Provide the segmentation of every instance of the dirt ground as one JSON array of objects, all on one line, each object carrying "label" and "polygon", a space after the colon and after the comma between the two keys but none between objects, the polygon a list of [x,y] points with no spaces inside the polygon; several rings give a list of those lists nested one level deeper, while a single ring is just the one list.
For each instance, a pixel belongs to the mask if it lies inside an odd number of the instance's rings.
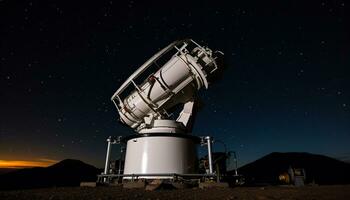
[{"label": "dirt ground", "polygon": [[247,200],[286,199],[311,200],[324,200],[328,199],[341,200],[341,199],[348,200],[350,199],[350,185],[339,185],[335,186],[308,186],[300,188],[271,186],[267,187],[243,187],[231,188],[191,189],[168,190],[148,191],[141,189],[124,189],[120,187],[106,187],[86,188],[76,187],[39,189],[15,191],[0,191],[0,200],[12,199],[15,200],[28,199],[70,200],[91,199],[105,200],[118,199],[191,199],[243,199]]}]

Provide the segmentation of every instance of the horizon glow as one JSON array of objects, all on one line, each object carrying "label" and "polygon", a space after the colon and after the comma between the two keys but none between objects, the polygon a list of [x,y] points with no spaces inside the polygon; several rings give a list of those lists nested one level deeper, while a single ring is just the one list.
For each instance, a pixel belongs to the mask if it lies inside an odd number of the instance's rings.
[{"label": "horizon glow", "polygon": [[16,169],[23,168],[40,167],[47,167],[56,163],[60,161],[49,159],[38,159],[36,160],[0,160],[0,168],[7,168]]}]

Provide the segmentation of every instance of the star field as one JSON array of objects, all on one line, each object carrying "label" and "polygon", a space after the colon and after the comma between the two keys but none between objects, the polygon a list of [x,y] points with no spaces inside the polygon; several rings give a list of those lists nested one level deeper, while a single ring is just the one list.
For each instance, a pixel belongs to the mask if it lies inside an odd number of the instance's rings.
[{"label": "star field", "polygon": [[[224,142],[228,149],[237,151],[242,165],[274,151],[303,151],[327,155],[344,160],[350,160],[350,96],[349,27],[346,23],[345,1],[296,1],[217,2],[205,1],[168,4],[154,1],[98,1],[94,2],[78,1],[68,3],[51,1],[17,1],[1,0],[0,8],[0,160],[47,159],[61,160],[67,158],[75,158],[102,167],[105,154],[105,139],[110,135],[124,135],[133,134],[131,130],[117,123],[118,113],[109,98],[129,75],[156,52],[176,39],[191,38],[200,43],[224,52],[227,66],[221,81],[211,84],[207,91],[202,90],[199,95],[204,105],[197,116],[193,135],[212,135],[218,140]],[[217,150],[223,150],[223,144],[218,143],[213,146]]]}]

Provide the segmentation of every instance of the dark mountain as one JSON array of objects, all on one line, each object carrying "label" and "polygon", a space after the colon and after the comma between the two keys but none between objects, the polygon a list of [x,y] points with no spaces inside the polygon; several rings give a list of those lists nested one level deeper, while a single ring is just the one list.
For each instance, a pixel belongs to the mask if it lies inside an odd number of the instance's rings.
[{"label": "dark mountain", "polygon": [[17,169],[11,168],[0,168],[0,175],[3,174],[8,173],[14,171],[18,170]]},{"label": "dark mountain", "polygon": [[91,165],[90,165],[78,160],[67,159],[48,167],[43,168],[41,167],[30,168],[22,169],[0,175],[0,190],[13,189],[22,189],[37,188],[59,186],[78,186],[81,181],[96,181],[97,177],[96,175],[100,172],[100,170]]},{"label": "dark mountain", "polygon": [[317,184],[350,184],[350,164],[345,162],[341,161],[325,156],[306,153],[272,153],[264,157],[246,165],[238,169],[240,174],[244,175],[245,179],[248,184],[259,184],[263,183],[270,184],[278,184],[278,177],[281,173],[286,172],[290,166],[294,168],[304,168],[306,173],[306,183],[314,182]]}]

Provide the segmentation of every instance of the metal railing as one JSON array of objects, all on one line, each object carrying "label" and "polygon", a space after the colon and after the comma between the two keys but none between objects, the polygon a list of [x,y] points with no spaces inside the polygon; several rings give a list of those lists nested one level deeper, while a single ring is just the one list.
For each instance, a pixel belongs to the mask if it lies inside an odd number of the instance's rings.
[{"label": "metal railing", "polygon": [[121,178],[128,177],[132,179],[128,179],[133,181],[136,180],[142,179],[145,177],[161,177],[174,180],[187,179],[193,179],[210,178],[215,179],[217,176],[218,175],[214,173],[210,174],[187,174],[167,173],[152,173],[150,174],[104,174],[98,175],[98,179],[97,182],[102,183],[108,183],[112,180],[116,178]]}]

